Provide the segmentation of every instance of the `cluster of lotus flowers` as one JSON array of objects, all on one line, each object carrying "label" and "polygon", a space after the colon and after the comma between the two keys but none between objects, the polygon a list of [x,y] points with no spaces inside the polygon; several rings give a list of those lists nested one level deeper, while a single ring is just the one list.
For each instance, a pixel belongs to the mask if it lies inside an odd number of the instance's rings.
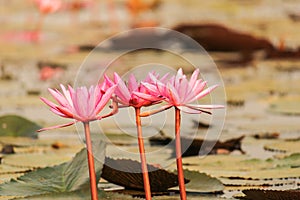
[{"label": "cluster of lotus flowers", "polygon": [[[180,111],[191,114],[210,113],[210,109],[223,108],[223,105],[204,105],[194,104],[192,103],[204,97],[217,87],[216,85],[207,88],[207,82],[197,78],[199,75],[199,69],[195,70],[189,80],[180,68],[175,75],[164,74],[161,78],[158,73],[150,72],[143,81],[138,82],[133,74],[130,75],[127,83],[123,81],[119,75],[115,72],[113,80],[104,74],[104,81],[95,86],[74,88],[68,85],[68,89],[61,85],[61,92],[56,89],[49,89],[49,91],[57,102],[56,104],[44,98],[40,99],[49,106],[52,112],[62,117],[66,118],[75,119],[69,123],[42,129],[40,131],[69,126],[77,122],[81,122],[84,124],[89,167],[91,194],[92,199],[97,199],[97,185],[95,177],[93,156],[90,135],[89,122],[102,119],[118,113],[118,108],[127,107],[133,107],[135,111],[139,147],[141,162],[141,166],[144,183],[145,197],[147,200],[151,199],[151,191],[147,167],[142,133],[141,118],[166,110],[172,107],[175,107],[175,127],[176,155],[178,178],[181,199],[186,199],[183,170],[182,166],[180,136]],[[159,109],[141,113],[141,107],[145,106],[149,106],[165,102]],[[112,102],[111,106],[112,110],[107,114],[99,115],[110,100]]]}]

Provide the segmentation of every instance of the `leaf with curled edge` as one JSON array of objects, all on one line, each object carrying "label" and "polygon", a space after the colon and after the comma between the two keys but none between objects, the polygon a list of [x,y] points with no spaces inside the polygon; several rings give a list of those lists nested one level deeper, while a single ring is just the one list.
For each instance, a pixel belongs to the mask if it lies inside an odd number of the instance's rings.
[{"label": "leaf with curled edge", "polygon": [[[144,190],[142,173],[141,172],[141,163],[137,161],[126,159],[113,159],[107,157],[105,160],[105,164],[102,171],[101,177],[109,182],[125,187],[127,189],[140,190]],[[167,171],[154,166],[148,164],[147,167],[148,167],[151,190],[154,192],[162,192],[166,191],[170,188],[178,185],[178,179],[176,174]],[[188,181],[186,178],[186,184]]]},{"label": "leaf with curled edge", "polygon": [[[74,191],[89,187],[89,180],[87,157],[86,149],[82,149],[71,161],[60,164],[53,167],[47,167],[43,168],[27,173],[20,177],[16,179],[11,179],[11,181],[0,185],[0,196],[30,196],[43,194],[50,193],[56,193]],[[99,141],[93,145],[98,147],[94,149],[94,155],[97,155],[97,159],[95,159],[95,164],[96,180],[99,181],[105,157],[105,142]]]}]

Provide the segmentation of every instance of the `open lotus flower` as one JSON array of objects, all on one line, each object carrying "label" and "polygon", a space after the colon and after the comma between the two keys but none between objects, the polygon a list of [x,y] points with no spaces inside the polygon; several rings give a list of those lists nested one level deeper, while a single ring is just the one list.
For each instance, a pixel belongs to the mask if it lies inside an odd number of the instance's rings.
[{"label": "open lotus flower", "polygon": [[[158,93],[150,92],[149,91],[143,84],[139,84],[133,74],[130,74],[127,86],[125,83],[120,77],[117,73],[114,73],[114,81],[110,80],[107,76],[105,78],[109,85],[117,84],[117,89],[116,87],[115,93],[117,97],[117,102],[123,105],[122,106],[122,107],[126,107],[131,106],[136,108],[140,108],[143,106],[148,106],[159,103],[164,99],[159,96],[158,97]],[[154,83],[151,79],[157,79],[158,81],[158,74],[153,73],[149,73],[147,77],[142,81],[150,85]],[[140,97],[135,94],[139,93],[143,94],[143,98]],[[165,76],[160,79],[160,81],[164,81],[166,77],[167,76]]]},{"label": "open lotus flower", "polygon": [[192,114],[199,114],[203,112],[211,114],[207,109],[222,108],[225,106],[221,105],[205,105],[191,104],[195,101],[204,97],[217,87],[216,85],[206,88],[206,82],[198,79],[199,73],[198,69],[194,71],[189,81],[185,74],[184,76],[182,69],[180,68],[175,76],[173,76],[167,81],[162,81],[158,80],[155,76],[150,76],[152,83],[146,82],[141,83],[148,91],[149,94],[145,95],[145,94],[141,92],[137,92],[134,94],[146,100],[150,94],[164,98],[164,100],[167,104],[161,107],[160,109],[139,114],[142,116],[148,116],[162,111],[174,107],[175,109],[175,134],[176,156],[178,179],[180,192],[180,196],[181,200],[186,200],[186,195],[183,170],[182,165],[182,155],[181,146],[180,131],[181,115],[181,111]]},{"label": "open lotus flower", "polygon": [[72,125],[76,122],[88,122],[101,119],[110,116],[118,111],[115,105],[112,112],[106,115],[102,116],[98,115],[103,109],[107,103],[111,98],[114,91],[117,85],[111,85],[110,87],[104,82],[96,86],[91,86],[89,89],[85,87],[81,87],[74,89],[69,85],[67,90],[63,85],[61,85],[62,93],[56,89],[48,89],[51,94],[57,102],[58,104],[53,103],[45,98],[41,97],[41,100],[49,106],[51,111],[56,114],[62,117],[67,118],[75,119],[75,121],[65,124],[52,127],[46,128],[39,130],[40,131],[63,127]]},{"label": "open lotus flower", "polygon": [[[115,92],[116,97],[116,101],[123,105],[120,107],[130,107],[128,106],[134,107],[135,111],[136,122],[138,139],[139,149],[141,162],[141,166],[143,177],[145,196],[146,200],[151,200],[151,192],[148,172],[146,158],[145,154],[144,143],[142,134],[142,130],[140,112],[141,107],[153,105],[161,102],[164,99],[158,95],[158,93],[151,92],[142,84],[138,83],[134,75],[130,74],[127,86],[124,81],[120,77],[117,73],[114,73],[114,81],[110,80],[106,75],[105,78],[109,85],[117,84]],[[154,73],[149,73],[147,77],[142,81],[149,84],[153,84],[151,76],[155,77],[155,79],[158,79],[158,74]],[[136,92],[143,94],[143,98],[135,95]],[[165,80],[166,76],[164,76],[159,80],[163,82]]]},{"label": "open lotus flower", "polygon": [[92,143],[90,133],[90,129],[89,122],[107,117],[112,115],[116,113],[118,108],[115,101],[113,104],[113,111],[106,115],[102,116],[98,115],[103,109],[107,103],[112,97],[112,95],[117,85],[108,86],[106,81],[96,86],[90,86],[89,89],[85,87],[81,87],[74,89],[69,85],[67,90],[63,85],[61,85],[62,93],[56,89],[49,89],[49,91],[54,98],[58,104],[56,104],[42,97],[41,100],[49,106],[52,112],[62,117],[67,118],[75,119],[75,121],[69,123],[48,128],[40,129],[39,131],[49,130],[50,129],[59,128],[72,125],[76,122],[82,122],[84,126],[87,152],[89,170],[91,193],[91,200],[98,200],[96,177],[94,163],[94,158],[92,148]]},{"label": "open lotus flower", "polygon": [[[180,110],[186,113],[195,114],[199,114],[203,112],[210,114],[209,109],[224,108],[224,105],[203,105],[193,104],[191,103],[206,96],[218,86],[216,85],[206,88],[207,82],[200,79],[198,79],[199,73],[199,69],[195,69],[189,81],[183,73],[182,69],[180,68],[175,76],[173,76],[167,81],[163,81],[159,80],[154,76],[150,76],[152,80],[151,85],[147,82],[142,82],[142,84],[150,94],[159,96],[164,98],[164,100],[167,104],[163,106],[159,109],[154,111],[142,113],[141,116],[146,116],[157,113],[170,108],[174,106]],[[135,95],[147,100],[148,96],[141,92],[135,92]]]}]

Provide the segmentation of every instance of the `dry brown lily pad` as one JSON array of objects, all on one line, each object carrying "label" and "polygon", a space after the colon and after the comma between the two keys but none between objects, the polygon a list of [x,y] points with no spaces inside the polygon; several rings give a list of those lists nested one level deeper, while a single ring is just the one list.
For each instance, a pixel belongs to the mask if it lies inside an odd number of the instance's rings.
[{"label": "dry brown lily pad", "polygon": [[[222,141],[218,141],[210,140],[212,141],[207,141],[200,139],[185,138],[181,138],[181,143],[182,148],[184,151],[182,155],[184,157],[208,154],[217,154],[219,149],[220,150],[225,150],[229,152],[236,150],[240,151],[242,154],[246,153],[242,150],[241,145],[241,143],[244,137],[245,136],[240,136],[240,137],[227,140],[223,142]],[[151,137],[149,141],[151,145],[165,145],[169,144],[169,143],[175,147],[174,140],[170,137],[167,136],[163,134],[160,135]],[[202,149],[201,148],[205,141],[206,148]],[[173,151],[174,156],[175,158],[175,154]]]},{"label": "dry brown lily pad", "polygon": [[[103,166],[101,177],[109,182],[125,187],[125,189],[136,190],[144,190],[143,182],[143,178],[141,173],[135,173],[140,171],[141,166],[140,162],[132,160],[126,159],[113,159],[107,157],[105,160],[104,168]],[[166,192],[169,188],[174,187],[178,185],[177,176],[176,174],[167,171],[148,164],[149,177],[151,186],[151,190],[154,192]],[[185,182],[187,183],[190,181],[186,179]]]},{"label": "dry brown lily pad", "polygon": [[268,190],[254,189],[250,189],[248,190],[243,190],[242,192],[246,195],[245,199],[250,200],[293,200],[300,199],[300,190]]}]

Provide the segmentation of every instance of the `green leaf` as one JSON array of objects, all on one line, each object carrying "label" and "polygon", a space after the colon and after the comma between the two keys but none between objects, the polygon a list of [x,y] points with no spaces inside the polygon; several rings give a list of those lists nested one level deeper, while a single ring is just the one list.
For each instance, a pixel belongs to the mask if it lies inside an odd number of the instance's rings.
[{"label": "green leaf", "polygon": [[224,186],[221,181],[220,181],[216,178],[210,176],[205,173],[201,173],[196,171],[184,170],[184,177],[189,180],[190,180],[190,182],[186,184],[186,191],[189,192],[209,193],[213,193],[222,191],[224,190]]},{"label": "green leaf", "polygon": [[[16,179],[17,180],[13,179],[9,182],[0,185],[0,196],[8,195],[15,196],[27,196],[38,195],[48,193],[52,193],[73,191],[89,187],[89,179],[87,158],[87,154],[86,149],[82,149],[72,160],[53,167],[48,167],[39,169],[35,171],[30,172]],[[97,155],[97,159],[95,159],[95,167],[97,183],[99,181],[105,157],[105,142],[97,142],[94,146],[94,155]]]},{"label": "green leaf", "polygon": [[205,173],[201,173],[196,171],[184,170],[184,174],[185,178],[190,180],[191,181],[187,184],[186,185],[186,190],[190,192],[194,192],[209,193],[214,192],[212,193],[223,191],[224,189],[224,187],[221,181],[220,181],[216,178],[210,176]]},{"label": "green leaf", "polygon": [[[15,200],[25,200],[23,199],[30,200],[54,200],[52,199],[59,200],[83,200],[90,199],[90,191],[88,190],[76,190],[78,191],[66,192],[56,193],[37,195],[33,196],[24,198],[23,197],[19,198],[15,198]],[[118,194],[119,193],[106,192],[102,190],[98,190],[98,198],[100,199],[104,199],[123,200],[132,200],[132,197],[128,195]]]},{"label": "green leaf", "polygon": [[0,118],[0,135],[3,136],[15,136],[15,137],[19,136],[28,137],[37,138],[37,135],[36,130],[40,129],[42,127],[29,120],[19,116],[15,115],[6,115],[1,117]]}]

